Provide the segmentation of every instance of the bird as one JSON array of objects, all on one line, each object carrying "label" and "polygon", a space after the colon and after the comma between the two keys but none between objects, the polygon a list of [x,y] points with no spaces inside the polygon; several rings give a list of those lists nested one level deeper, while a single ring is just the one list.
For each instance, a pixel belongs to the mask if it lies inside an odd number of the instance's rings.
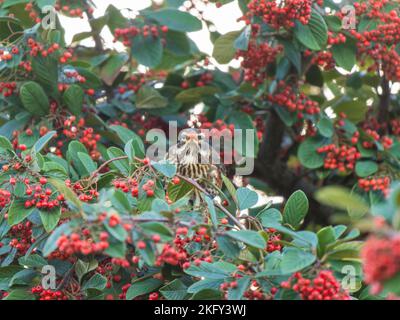
[{"label": "bird", "polygon": [[166,155],[166,159],[177,166],[177,173],[182,176],[191,179],[195,181],[209,193],[213,197],[217,195],[223,184],[222,177],[224,170],[223,166],[221,163],[219,154],[216,151],[208,142],[205,135],[200,129],[188,128],[181,131],[178,136],[178,143],[170,147]]}]

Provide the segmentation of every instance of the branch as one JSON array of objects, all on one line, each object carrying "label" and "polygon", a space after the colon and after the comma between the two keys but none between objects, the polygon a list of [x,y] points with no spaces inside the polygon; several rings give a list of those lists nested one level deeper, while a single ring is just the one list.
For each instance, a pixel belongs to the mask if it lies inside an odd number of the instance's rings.
[{"label": "branch", "polygon": [[114,158],[107,161],[102,164],[97,170],[93,172],[89,178],[89,180],[93,179],[95,177],[106,167],[111,163],[115,161],[128,159],[128,156],[119,156],[121,157]]},{"label": "branch", "polygon": [[255,167],[254,176],[266,182],[269,186],[287,199],[292,193],[300,189],[306,194],[309,199],[310,205],[310,211],[306,223],[312,220],[314,222],[324,224],[328,223],[332,209],[323,206],[314,199],[314,194],[317,190],[317,186],[310,180],[305,177],[298,176],[295,172],[289,169],[284,161],[280,158],[279,154],[283,140],[286,127],[274,110],[272,110],[266,124],[263,140]]},{"label": "branch", "polygon": [[92,29],[92,36],[95,43],[95,49],[100,53],[104,51],[103,41],[99,33],[96,32],[93,28],[91,22],[94,18],[93,13],[92,13],[88,10],[85,11],[89,21],[89,23]]},{"label": "branch", "polygon": [[[213,201],[214,205],[218,208],[235,223],[236,226],[242,230],[246,230],[246,229],[240,221],[225,208],[218,202],[214,200]],[[212,199],[212,196],[202,187],[195,181],[181,175],[177,174],[178,175],[176,176],[185,181],[193,186],[198,190],[206,195]]]},{"label": "branch", "polygon": [[[234,216],[225,208],[219,203],[218,202],[214,200],[214,205],[226,214],[233,222],[234,220],[235,225],[241,229],[244,230],[246,229],[235,216]],[[90,177],[90,179],[92,179],[98,175],[101,171],[104,168],[111,163],[115,161],[121,160],[128,159],[128,156],[119,156],[121,157],[114,158],[109,160],[105,162],[95,171],[94,171]],[[178,177],[190,184],[203,193],[211,198],[213,197],[203,188],[195,181],[181,175],[177,174],[177,178]]]},{"label": "branch", "polygon": [[384,76],[381,81],[382,93],[379,97],[380,98],[379,103],[379,108],[377,117],[378,121],[382,124],[387,123],[388,117],[389,116],[390,98],[391,92],[389,82],[386,78],[385,76]]}]

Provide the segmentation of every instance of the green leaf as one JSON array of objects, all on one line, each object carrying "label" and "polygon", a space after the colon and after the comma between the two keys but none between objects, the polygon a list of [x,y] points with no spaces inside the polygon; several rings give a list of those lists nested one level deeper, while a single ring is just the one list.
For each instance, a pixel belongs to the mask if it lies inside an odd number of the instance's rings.
[{"label": "green leaf", "polygon": [[175,98],[178,101],[184,103],[196,103],[201,101],[207,96],[211,96],[219,92],[217,88],[209,86],[206,86],[202,87],[198,87],[185,90],[179,93]]},{"label": "green leaf", "polygon": [[112,125],[114,126],[110,126],[110,129],[116,132],[118,136],[122,141],[122,142],[126,144],[131,141],[132,145],[133,148],[137,157],[142,158],[145,156],[145,149],[144,144],[142,140],[137,134],[130,130],[124,127],[116,125]]},{"label": "green leaf", "polygon": [[194,283],[188,288],[188,293],[196,293],[203,290],[218,290],[220,289],[220,285],[223,283],[225,278],[220,278],[222,279],[204,279]]},{"label": "green leaf", "polygon": [[159,91],[149,86],[144,86],[142,87],[141,87],[136,96],[136,107],[139,109],[154,109],[163,108],[167,106],[168,104],[168,100],[159,93]]},{"label": "green leaf", "polygon": [[64,195],[65,199],[73,204],[76,208],[81,209],[82,205],[79,199],[75,193],[70,188],[66,186],[65,182],[57,179],[55,178],[50,178],[49,177],[48,182],[56,188],[60,193]]},{"label": "green leaf", "polygon": [[150,293],[158,289],[163,283],[162,281],[157,279],[151,278],[143,280],[133,283],[131,286],[128,290],[126,294],[126,300],[131,300],[139,296]]},{"label": "green leaf", "polygon": [[300,161],[303,166],[309,169],[316,169],[321,167],[324,163],[324,155],[317,153],[317,149],[323,145],[325,141],[315,137],[311,137],[313,138],[309,138],[302,142],[298,150],[298,157]]},{"label": "green leaf", "polygon": [[248,50],[250,38],[251,38],[251,26],[249,25],[247,26],[246,26],[234,42],[234,45],[235,49],[246,51]]},{"label": "green leaf", "polygon": [[109,224],[107,220],[104,224],[107,230],[113,237],[119,241],[123,242],[127,238],[128,234],[126,230],[124,229],[122,225],[118,225],[113,227],[112,228]]},{"label": "green leaf", "polygon": [[205,289],[198,291],[192,296],[191,300],[221,300],[222,298],[222,293],[218,288],[217,290],[211,289]]},{"label": "green leaf", "polygon": [[50,232],[57,226],[59,221],[61,217],[61,207],[54,209],[50,211],[42,211],[41,209],[40,214],[41,220],[46,231]]},{"label": "green leaf", "polygon": [[323,204],[339,209],[348,211],[351,217],[355,219],[360,218],[370,210],[368,206],[361,197],[353,193],[349,190],[343,187],[335,186],[327,186],[317,191],[315,195],[316,199]]},{"label": "green leaf", "polygon": [[180,181],[180,183],[176,185],[172,183],[169,184],[167,189],[168,193],[169,199],[174,202],[185,197],[191,193],[194,189],[192,185],[185,181]]},{"label": "green leaf", "polygon": [[160,25],[166,25],[169,29],[177,31],[186,32],[191,32],[198,31],[202,29],[202,25],[201,21],[189,13],[174,9],[168,8],[155,11],[146,11],[145,14],[146,17],[156,20]]},{"label": "green leaf", "polygon": [[116,28],[123,28],[127,27],[128,23],[127,19],[123,16],[120,10],[113,5],[109,5],[106,10],[106,14],[108,18],[107,20],[107,24],[110,29],[111,32],[114,33]]},{"label": "green leaf", "polygon": [[356,59],[357,47],[355,42],[349,40],[344,43],[333,45],[332,50],[333,57],[337,65],[342,68],[348,71],[351,71],[354,66],[355,66],[357,62]]},{"label": "green leaf", "polygon": [[63,99],[64,103],[66,104],[68,109],[70,110],[72,114],[76,116],[80,116],[82,114],[82,110],[84,99],[84,92],[82,88],[78,85],[74,84],[69,86],[67,90],[64,92]]},{"label": "green leaf", "polygon": [[107,282],[107,278],[98,273],[94,274],[87,282],[86,281],[82,287],[83,290],[91,289],[104,290],[106,287]]},{"label": "green leaf", "polygon": [[0,149],[11,151],[13,152],[14,149],[10,141],[6,137],[2,136],[0,136]]},{"label": "green leaf", "polygon": [[[169,241],[172,239],[173,235],[172,231],[166,226],[164,224],[157,222],[147,222],[139,224],[141,229],[147,234],[152,235],[156,234],[160,236],[163,241]],[[156,201],[153,201],[153,205],[154,203]]]},{"label": "green leaf", "polygon": [[88,154],[88,152],[86,148],[81,142],[77,141],[73,141],[68,145],[68,149],[67,160],[72,163],[74,167],[77,171],[81,177],[84,176],[89,176],[91,173],[85,167],[80,159],[78,155],[79,152]]},{"label": "green leaf", "polygon": [[215,279],[213,280],[224,279],[228,277],[229,277],[229,272],[217,266],[217,265],[205,262],[201,262],[200,266],[193,265],[186,269],[185,272],[186,273],[192,276],[197,277],[203,277],[207,279]]},{"label": "green leaf", "polygon": [[330,138],[333,136],[334,132],[334,128],[333,124],[331,120],[327,118],[322,118],[319,122],[317,126],[318,129],[321,135],[322,135],[325,137]]},{"label": "green leaf", "polygon": [[284,251],[282,255],[283,257],[280,264],[280,267],[282,274],[291,274],[295,272],[299,271],[313,264],[316,260],[316,256],[309,252],[300,249],[287,247]]},{"label": "green leaf", "polygon": [[226,234],[232,238],[236,240],[240,241],[250,246],[261,249],[265,249],[266,245],[266,241],[265,240],[258,232],[250,230],[241,230],[237,231],[228,231]]},{"label": "green leaf", "polygon": [[296,25],[294,31],[295,36],[303,45],[312,50],[321,50],[326,46],[328,37],[328,29],[326,24],[323,18],[317,11],[313,10],[309,23],[306,25],[304,25],[298,21],[296,21]]},{"label": "green leaf", "polygon": [[35,298],[33,294],[26,289],[22,289],[14,289],[10,292],[9,292],[8,296],[5,297],[4,300],[35,300]]},{"label": "green leaf", "polygon": [[258,196],[256,192],[251,190],[247,188],[241,187],[243,188],[239,188],[236,192],[236,196],[238,201],[239,208],[240,210],[244,210],[252,207],[257,204],[258,200]]},{"label": "green leaf", "polygon": [[57,88],[58,80],[58,64],[57,60],[49,57],[43,58],[45,57],[38,56],[32,60],[32,66],[33,74],[37,77],[38,81],[43,87],[46,91],[46,92],[54,97],[58,97],[58,86]]},{"label": "green leaf", "polygon": [[317,235],[318,239],[318,257],[322,257],[325,252],[326,247],[336,241],[336,235],[335,230],[333,227],[329,226],[322,229],[318,231]]},{"label": "green leaf", "polygon": [[46,242],[42,250],[43,256],[46,257],[50,255],[53,251],[57,249],[57,241],[60,237],[62,235],[69,235],[72,231],[72,230],[69,223],[64,223],[54,230],[49,237]]},{"label": "green leaf", "polygon": [[[128,159],[120,159],[122,160],[118,160],[111,162],[109,166],[117,168],[123,175],[129,175],[130,169],[130,167]],[[115,159],[117,158],[126,156],[124,152],[120,149],[116,147],[111,147],[107,149],[107,153],[110,158],[111,159]]]},{"label": "green leaf", "polygon": [[230,288],[228,291],[228,300],[241,300],[243,299],[243,295],[245,292],[249,287],[251,280],[248,276],[245,276],[237,280],[237,287],[235,288]]},{"label": "green leaf", "polygon": [[208,211],[210,215],[211,220],[214,226],[217,226],[218,224],[217,215],[214,203],[212,199],[208,196],[204,196],[206,203],[207,203]]},{"label": "green leaf", "polygon": [[188,295],[187,291],[187,287],[180,279],[176,279],[159,289],[159,292],[168,300],[184,300],[187,295]]},{"label": "green leaf", "polygon": [[338,114],[343,113],[347,115],[348,120],[353,121],[351,122],[357,123],[364,120],[368,109],[367,103],[359,100],[354,100],[356,101],[346,101],[339,104],[333,108],[336,114]]},{"label": "green leaf", "polygon": [[301,73],[302,67],[301,53],[297,46],[291,41],[285,40],[281,40],[281,44],[283,42],[285,55],[296,68],[299,74]]},{"label": "green leaf", "polygon": [[98,267],[98,263],[95,259],[88,262],[80,260],[78,260],[75,264],[75,272],[77,276],[80,283],[81,283],[84,276],[90,272],[94,270]]},{"label": "green leaf", "polygon": [[236,50],[234,46],[235,40],[237,39],[241,32],[239,31],[232,31],[219,37],[215,42],[212,56],[215,58],[218,63],[223,64],[228,64],[235,56]]},{"label": "green leaf", "polygon": [[82,152],[78,152],[77,154],[80,160],[87,171],[87,172],[92,173],[97,170],[97,165],[87,153]]},{"label": "green leaf", "polygon": [[159,172],[165,176],[169,178],[173,178],[176,174],[177,170],[177,166],[174,164],[166,160],[162,160],[158,162],[152,162],[151,165]]},{"label": "green leaf", "polygon": [[241,249],[238,244],[233,241],[227,236],[225,235],[220,235],[222,236],[217,236],[217,241],[218,247],[225,256],[229,258],[233,258],[234,259],[238,257],[241,251]]},{"label": "green leaf", "polygon": [[303,191],[299,190],[290,196],[285,206],[283,214],[283,219],[284,223],[287,223],[296,229],[298,228],[304,219],[308,212],[309,207],[309,203],[307,197]]},{"label": "green leaf", "polygon": [[376,162],[372,161],[358,161],[356,164],[355,170],[357,175],[362,178],[367,177],[372,175],[378,171],[378,166]]},{"label": "green leaf", "polygon": [[32,114],[36,116],[46,116],[49,112],[49,101],[44,91],[40,85],[35,82],[30,81],[25,83],[20,89],[20,98],[23,105],[25,109],[29,111]]},{"label": "green leaf", "polygon": [[32,254],[28,256],[24,256],[18,259],[18,262],[21,264],[19,265],[25,266],[31,268],[40,268],[48,264],[47,260],[37,254]]},{"label": "green leaf", "polygon": [[190,55],[191,53],[191,41],[188,37],[186,33],[169,30],[165,36],[166,38],[166,44],[165,49],[167,50],[175,56],[180,57],[186,57]]},{"label": "green leaf", "polygon": [[128,60],[129,58],[127,54],[123,53],[120,53],[116,54],[112,54],[104,64],[101,69],[100,74],[101,79],[108,85],[111,86],[120,73],[122,68]]},{"label": "green leaf", "polygon": [[49,132],[42,137],[35,143],[33,147],[33,151],[36,153],[39,153],[49,142],[56,134],[56,131],[52,131],[50,132]]},{"label": "green leaf", "polygon": [[282,215],[281,215],[280,211],[274,208],[268,208],[268,209],[261,211],[257,216],[257,217],[261,222],[263,225],[267,225],[269,223],[281,223],[283,219]]},{"label": "green leaf", "polygon": [[8,223],[11,227],[23,221],[29,216],[32,214],[35,209],[36,208],[28,208],[30,209],[25,208],[25,201],[21,200],[14,200],[11,205],[8,211]]},{"label": "green leaf", "polygon": [[150,68],[155,68],[161,63],[163,54],[163,46],[160,37],[154,37],[150,36],[148,37],[138,36],[133,39],[132,44],[132,56],[136,59],[139,64],[146,66]]}]

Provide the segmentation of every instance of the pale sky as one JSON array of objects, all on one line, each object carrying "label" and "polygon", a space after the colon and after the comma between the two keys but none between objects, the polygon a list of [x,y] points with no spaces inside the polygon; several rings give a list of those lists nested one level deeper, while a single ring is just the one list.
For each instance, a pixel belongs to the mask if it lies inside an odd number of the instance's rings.
[{"label": "pale sky", "polygon": [[[236,1],[235,1],[217,9],[212,3],[208,6],[204,14],[207,19],[213,21],[218,32],[222,34],[235,30],[239,30],[243,28],[243,23],[238,23],[237,20],[242,15],[240,10]],[[120,0],[116,1],[102,0],[93,0],[97,8],[94,13],[95,17],[102,16],[110,3],[121,9],[128,8],[134,11],[140,10],[148,7],[151,1],[149,0]],[[61,22],[66,30],[66,39],[67,43],[70,43],[75,33],[90,31],[90,27],[86,19],[68,18],[64,16],[60,16]],[[191,33],[190,36],[196,43],[200,50],[208,54],[212,54],[212,45],[209,39],[208,32],[205,30],[197,32]],[[112,41],[113,37],[106,26],[102,33],[102,35],[107,47],[121,50],[122,48],[121,44],[114,44]],[[93,45],[93,42],[90,38],[81,42],[85,45]],[[128,10],[122,11],[124,15],[129,16]]]}]

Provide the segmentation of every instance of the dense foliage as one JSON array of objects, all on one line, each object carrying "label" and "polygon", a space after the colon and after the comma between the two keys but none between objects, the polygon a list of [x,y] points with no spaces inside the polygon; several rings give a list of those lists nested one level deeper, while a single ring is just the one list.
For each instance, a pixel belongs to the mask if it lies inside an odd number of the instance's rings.
[{"label": "dense foliage", "polygon": [[[129,20],[112,4],[101,17],[94,18],[95,8],[91,1],[59,0],[0,0],[0,236],[0,296],[4,299],[70,300],[79,299],[305,299],[369,299],[396,298],[400,293],[400,188],[396,185],[400,164],[400,136],[399,103],[395,90],[400,77],[400,13],[397,1],[369,0],[354,4],[354,17],[341,12],[342,5],[330,0],[236,0],[243,13],[244,29],[220,35],[202,13],[207,6],[222,7],[232,0],[206,1],[167,0],[145,9]],[[243,177],[243,185],[233,185],[232,168],[228,168],[219,197],[214,198],[194,180],[178,175],[176,166],[165,161],[151,161],[146,156],[146,133],[153,128],[168,130],[168,121],[177,121],[181,130],[189,126],[212,130],[216,136],[225,129],[255,129],[255,169],[252,175]],[[89,19],[91,31],[75,34],[72,45],[64,42],[65,33],[57,15]],[[213,58],[202,53],[187,34],[202,29],[208,29],[214,46]],[[122,52],[105,48],[100,34],[107,27],[126,49]],[[247,185],[272,195],[285,196],[284,205],[269,203],[258,207],[259,194]],[[53,5],[57,12],[54,28],[45,28],[42,22],[49,17],[41,9]],[[53,265],[56,273],[55,289],[44,287],[44,280]],[[219,68],[235,59],[241,62],[240,68]],[[86,38],[94,39],[95,47],[84,47],[79,43]],[[200,204],[191,202],[193,193],[202,195]],[[355,18],[355,29],[343,22]],[[201,114],[194,114],[193,109],[201,103]]]}]

